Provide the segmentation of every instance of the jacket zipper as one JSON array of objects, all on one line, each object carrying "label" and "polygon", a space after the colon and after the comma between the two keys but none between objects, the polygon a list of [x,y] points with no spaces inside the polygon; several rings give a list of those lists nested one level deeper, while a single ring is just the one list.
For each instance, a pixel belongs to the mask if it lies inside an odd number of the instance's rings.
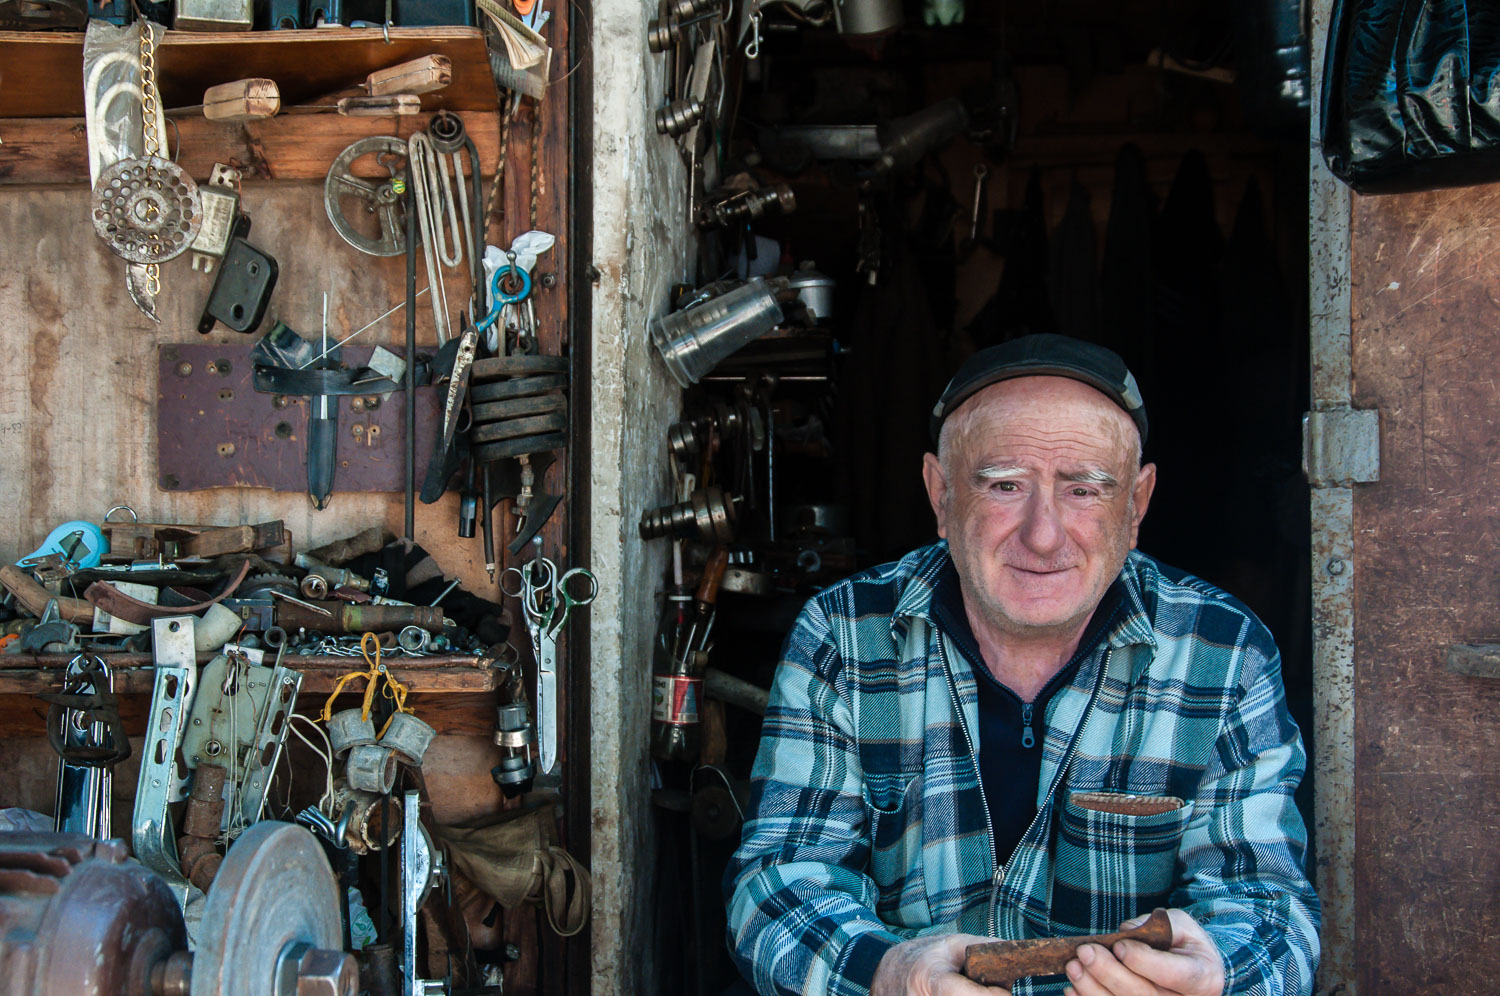
[{"label": "jacket zipper", "polygon": [[[1066,753],[1048,792],[1048,804],[1065,777],[1078,743],[1090,717],[1110,661],[1112,648],[1106,646],[1098,675],[1083,716],[1071,739]],[[995,937],[998,931],[998,899],[1006,871],[1013,863],[1015,853],[1033,832],[1046,809],[1046,805],[1040,807],[1012,852],[1011,860],[997,866],[997,871],[992,883],[987,913],[988,936]],[[1029,723],[1031,705],[1023,708],[1023,719]],[[993,853],[993,829],[990,833],[991,849]],[[975,753],[975,767],[978,774],[978,761]],[[990,819],[986,803],[986,820]],[[1031,733],[1028,725],[1026,734]]]},{"label": "jacket zipper", "polygon": [[[987,841],[987,852],[994,861],[995,839],[991,814],[983,790],[983,785],[976,748],[970,734],[958,696],[956,685],[942,632],[936,632],[938,650],[948,678],[950,693],[958,723],[963,734],[974,766],[974,770],[985,818]],[[1004,872],[1004,866],[998,866],[994,876],[988,917],[991,924],[990,936],[994,934],[993,924],[994,918],[994,889],[998,887]]]},{"label": "jacket zipper", "polygon": [[1021,738],[1021,747],[1028,749],[1035,745],[1035,738],[1033,729],[1034,703],[1028,702],[1022,704],[1022,716],[1023,728]]}]

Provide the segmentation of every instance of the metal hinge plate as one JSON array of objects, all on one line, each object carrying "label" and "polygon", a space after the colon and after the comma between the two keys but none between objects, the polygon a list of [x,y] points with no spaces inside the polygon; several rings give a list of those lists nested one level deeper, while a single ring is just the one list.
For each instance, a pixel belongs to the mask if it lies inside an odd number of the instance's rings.
[{"label": "metal hinge plate", "polygon": [[1312,411],[1305,414],[1303,420],[1303,471],[1311,487],[1340,487],[1379,481],[1380,467],[1379,410],[1358,410],[1345,407]]}]

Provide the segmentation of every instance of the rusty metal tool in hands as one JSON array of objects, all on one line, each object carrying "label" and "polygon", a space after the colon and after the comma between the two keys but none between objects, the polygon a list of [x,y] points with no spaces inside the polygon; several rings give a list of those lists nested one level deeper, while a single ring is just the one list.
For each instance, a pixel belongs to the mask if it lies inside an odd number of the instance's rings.
[{"label": "rusty metal tool in hands", "polygon": [[982,985],[1011,987],[1018,978],[1062,973],[1067,963],[1075,957],[1077,949],[1085,943],[1111,947],[1119,940],[1137,940],[1159,950],[1169,950],[1173,942],[1172,928],[1166,910],[1159,908],[1154,910],[1143,925],[1114,933],[1084,936],[992,941],[968,945],[962,972],[967,978]]}]

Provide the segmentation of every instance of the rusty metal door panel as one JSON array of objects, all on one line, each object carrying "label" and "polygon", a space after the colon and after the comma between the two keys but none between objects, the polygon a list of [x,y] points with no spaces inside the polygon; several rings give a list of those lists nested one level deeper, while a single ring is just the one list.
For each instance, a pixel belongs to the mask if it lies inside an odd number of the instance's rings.
[{"label": "rusty metal door panel", "polygon": [[1364,992],[1490,993],[1500,972],[1500,950],[1488,942],[1500,928],[1500,768],[1491,762],[1500,746],[1500,681],[1451,673],[1444,666],[1447,646],[1500,634],[1500,269],[1500,186],[1354,200],[1351,230],[1353,405],[1381,411],[1381,480],[1354,488],[1355,801],[1358,823],[1355,881],[1359,989]]}]

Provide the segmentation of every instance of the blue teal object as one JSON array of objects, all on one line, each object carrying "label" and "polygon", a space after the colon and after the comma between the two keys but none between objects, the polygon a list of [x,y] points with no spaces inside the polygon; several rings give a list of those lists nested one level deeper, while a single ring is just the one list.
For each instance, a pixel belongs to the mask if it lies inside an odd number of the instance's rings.
[{"label": "blue teal object", "polygon": [[100,527],[93,523],[79,520],[64,523],[52,530],[38,549],[16,563],[18,567],[27,568],[41,558],[60,553],[72,569],[81,570],[99,566],[103,555],[109,551],[109,544]]},{"label": "blue teal object", "polygon": [[[488,330],[498,318],[501,308],[505,305],[518,303],[528,298],[532,290],[532,279],[530,273],[523,268],[508,264],[496,269],[490,281],[491,296],[493,303],[491,311],[476,324],[476,331],[482,333]],[[507,274],[519,274],[521,286],[519,291],[513,294],[507,294],[500,289],[501,278]]]}]

